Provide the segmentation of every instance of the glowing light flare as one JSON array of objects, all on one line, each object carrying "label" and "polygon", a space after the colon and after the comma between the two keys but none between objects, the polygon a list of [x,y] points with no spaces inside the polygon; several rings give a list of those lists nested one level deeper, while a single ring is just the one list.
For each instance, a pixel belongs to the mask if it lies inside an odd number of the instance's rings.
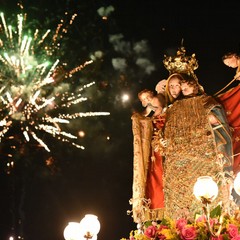
[{"label": "glowing light flare", "polygon": [[27,132],[27,131],[23,131],[23,134],[25,138],[27,141],[28,143],[30,140],[29,136]]},{"label": "glowing light flare", "polygon": [[43,147],[44,147],[45,150],[49,152],[50,152],[50,150],[46,144],[39,138],[37,136],[34,132],[31,132],[32,137]]},{"label": "glowing light flare", "polygon": [[49,99],[46,99],[42,105],[37,105],[37,109],[39,109],[39,110],[45,107],[50,104],[54,101],[55,97],[53,97]]},{"label": "glowing light flare", "polygon": [[36,129],[44,130],[45,132],[49,133],[54,136],[57,135],[62,135],[69,138],[75,139],[78,138],[74,135],[73,135],[70,133],[65,132],[60,130],[59,128],[49,125],[48,125],[41,124],[37,126]]},{"label": "glowing light flare", "polygon": [[31,104],[35,104],[35,102],[40,93],[40,90],[36,91],[34,95],[32,96],[34,97],[30,97],[30,102]]},{"label": "glowing light flare", "polygon": [[90,61],[87,61],[83,64],[78,66],[70,71],[68,75],[70,77],[77,72],[81,71],[82,69],[93,62],[93,60],[88,60]]},{"label": "glowing light flare", "polygon": [[85,132],[81,130],[81,131],[78,132],[79,137],[83,138],[84,136],[85,138]]},{"label": "glowing light flare", "polygon": [[86,117],[101,116],[106,116],[111,114],[108,112],[79,112],[81,113],[67,114],[60,114],[59,116],[60,118],[71,119],[75,119],[79,117]]},{"label": "glowing light flare", "polygon": [[20,46],[21,42],[22,35],[23,25],[23,16],[20,14],[17,15],[18,25],[18,43]]},{"label": "glowing light flare", "polygon": [[[67,32],[68,25],[67,25],[63,19],[62,18],[56,29],[52,39],[54,44],[57,40],[59,37],[61,40],[62,36],[63,38],[62,33],[66,34]],[[69,25],[72,25],[73,23],[73,22],[77,16],[77,14],[73,14],[70,20]],[[66,11],[65,13],[66,17],[68,14]],[[60,45],[58,44],[57,44],[58,46]],[[62,28],[62,32],[61,30]]]},{"label": "glowing light flare", "polygon": [[38,37],[39,29],[36,29],[34,33],[34,40],[35,42]]},{"label": "glowing light flare", "polygon": [[61,22],[60,24],[58,24],[55,34],[53,37],[53,42],[56,42],[58,35],[60,30],[63,25]]},{"label": "glowing light flare", "polygon": [[4,127],[2,131],[0,131],[0,143],[2,139],[8,131],[9,129],[9,127],[5,126]]},{"label": "glowing light flare", "polygon": [[81,97],[77,99],[69,98],[68,97],[68,102],[65,104],[60,105],[63,107],[70,107],[71,105],[79,103],[87,100],[87,98],[83,97]]},{"label": "glowing light flare", "polygon": [[8,26],[9,36],[9,37],[12,42],[12,35],[13,37],[12,32],[12,26],[10,25]]},{"label": "glowing light flare", "polygon": [[49,117],[45,117],[44,120],[48,121],[46,122],[59,123],[64,123],[68,124],[69,122],[69,120],[58,118],[54,117],[54,118]]},{"label": "glowing light flare", "polygon": [[20,52],[22,55],[26,46],[28,37],[26,36],[25,35],[22,41],[20,49]]},{"label": "glowing light flare", "polygon": [[24,50],[24,54],[29,54],[29,50],[32,39],[33,38],[29,37],[27,38],[27,42]]},{"label": "glowing light flare", "polygon": [[3,13],[1,12],[0,14],[4,29],[4,31],[6,35],[7,39],[9,37],[8,30],[6,23],[6,21]]},{"label": "glowing light flare", "polygon": [[4,57],[6,61],[5,62],[7,61],[10,65],[13,65],[10,57],[9,57],[8,53],[5,52],[4,55]]},{"label": "glowing light flare", "polygon": [[47,36],[50,32],[50,30],[45,31],[47,32],[42,36],[42,38],[38,43],[39,46],[42,42],[43,43]]},{"label": "glowing light flare", "polygon": [[59,62],[59,59],[57,59],[51,68],[46,77],[46,78],[50,78],[50,76],[53,72]]},{"label": "glowing light flare", "polygon": [[72,145],[76,147],[77,148],[81,148],[79,149],[85,150],[85,147],[77,144],[73,142],[72,141]]},{"label": "glowing light flare", "polygon": [[130,96],[126,93],[124,93],[123,95],[122,93],[121,99],[123,103],[128,102],[130,100]]}]

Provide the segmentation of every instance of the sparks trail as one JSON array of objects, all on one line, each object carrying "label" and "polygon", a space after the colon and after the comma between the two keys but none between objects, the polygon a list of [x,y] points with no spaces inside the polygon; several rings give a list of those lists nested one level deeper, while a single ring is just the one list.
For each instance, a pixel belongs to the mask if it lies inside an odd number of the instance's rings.
[{"label": "sparks trail", "polygon": [[[10,129],[17,126],[21,133],[22,137],[25,142],[35,141],[47,151],[51,150],[41,137],[42,133],[46,133],[59,140],[66,141],[79,148],[85,149],[72,140],[77,139],[72,133],[63,131],[61,125],[69,124],[74,118],[104,115],[109,115],[109,112],[72,112],[71,106],[87,101],[87,97],[82,96],[82,91],[92,86],[94,82],[87,84],[80,88],[72,89],[71,82],[74,74],[80,71],[93,61],[88,61],[75,67],[66,72],[67,63],[61,63],[58,57],[54,58],[61,49],[60,41],[63,41],[63,35],[67,33],[69,24],[70,26],[77,15],[73,14],[67,26],[63,19],[51,36],[51,30],[46,31],[41,34],[39,29],[32,30],[24,28],[27,15],[17,14],[17,27],[8,25],[3,13],[1,13],[0,38],[0,123],[0,141],[12,138],[11,137]],[[31,37],[31,32],[35,33]]]}]

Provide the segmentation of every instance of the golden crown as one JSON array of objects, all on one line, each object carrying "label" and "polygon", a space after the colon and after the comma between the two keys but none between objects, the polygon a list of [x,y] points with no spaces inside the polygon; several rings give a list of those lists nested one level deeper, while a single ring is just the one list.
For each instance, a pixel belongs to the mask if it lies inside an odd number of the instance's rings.
[{"label": "golden crown", "polygon": [[196,58],[195,54],[193,54],[190,56],[186,56],[186,51],[184,47],[182,45],[177,52],[176,56],[172,57],[173,56],[168,56],[164,55],[164,59],[163,62],[165,67],[169,72],[170,74],[177,73],[183,73],[190,74],[194,76],[194,69],[195,71],[198,67],[198,62]]}]

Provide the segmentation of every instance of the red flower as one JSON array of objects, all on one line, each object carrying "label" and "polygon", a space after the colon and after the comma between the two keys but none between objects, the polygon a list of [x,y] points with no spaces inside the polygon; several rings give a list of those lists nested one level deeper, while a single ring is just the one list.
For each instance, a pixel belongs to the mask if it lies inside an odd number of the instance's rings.
[{"label": "red flower", "polygon": [[181,229],[181,239],[186,240],[194,240],[196,238],[197,234],[195,227],[186,225]]},{"label": "red flower", "polygon": [[177,229],[181,231],[183,227],[185,227],[187,224],[187,220],[183,218],[180,218],[182,219],[178,219],[176,222],[176,225]]},{"label": "red flower", "polygon": [[233,240],[240,240],[240,235],[238,235],[232,238],[230,239]]},{"label": "red flower", "polygon": [[237,226],[236,226],[233,224],[229,224],[228,232],[230,237],[233,238],[238,236],[238,230]]},{"label": "red flower", "polygon": [[149,226],[145,231],[144,233],[147,237],[152,238],[154,238],[156,234],[157,230],[158,229],[154,226]]}]

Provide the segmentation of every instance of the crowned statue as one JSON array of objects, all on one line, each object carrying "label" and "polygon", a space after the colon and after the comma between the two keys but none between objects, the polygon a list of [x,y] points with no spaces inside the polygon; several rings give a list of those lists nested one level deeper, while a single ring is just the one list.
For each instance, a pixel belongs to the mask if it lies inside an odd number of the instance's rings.
[{"label": "crowned statue", "polygon": [[[193,187],[199,177],[204,176],[211,176],[217,182],[219,189],[218,197],[214,200],[214,204],[221,202],[224,211],[231,211],[231,207],[235,204],[232,194],[233,172],[233,160],[232,133],[228,123],[226,113],[221,103],[215,98],[206,94],[197,77],[194,71],[198,68],[198,64],[195,54],[187,57],[185,48],[181,46],[175,56],[165,56],[163,63],[169,74],[168,78],[164,82],[165,92],[154,95],[151,93],[145,96],[146,90],[140,93],[139,98],[143,106],[152,110],[153,114],[134,113],[132,117],[133,125],[134,148],[133,171],[133,196],[130,201],[132,205],[132,215],[135,223],[137,223],[162,219],[168,217],[176,219],[186,215],[193,219],[195,214],[202,211],[202,206],[198,199],[193,195]],[[160,112],[157,102],[156,99],[159,99]]]}]

